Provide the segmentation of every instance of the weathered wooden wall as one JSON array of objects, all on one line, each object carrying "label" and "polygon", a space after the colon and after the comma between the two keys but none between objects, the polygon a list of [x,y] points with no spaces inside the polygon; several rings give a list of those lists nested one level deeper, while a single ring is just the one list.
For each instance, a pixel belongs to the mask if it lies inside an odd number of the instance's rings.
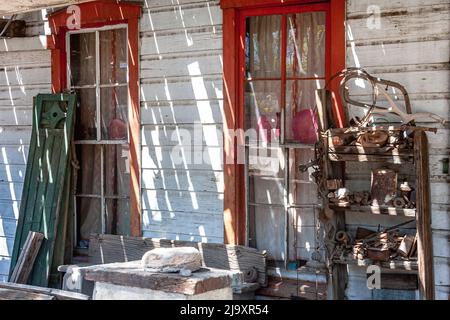
[{"label": "weathered wooden wall", "polygon": [[[31,135],[32,98],[38,93],[50,93],[51,89],[50,81],[50,53],[46,48],[46,38],[43,31],[38,33],[29,28],[25,38],[0,39],[0,173],[0,281],[5,280],[9,270],[10,257],[12,253],[14,237],[25,173],[29,142]],[[41,12],[21,16],[21,18],[40,19],[42,24]]]},{"label": "weathered wooden wall", "polygon": [[[222,123],[222,15],[218,1],[190,0],[178,1],[175,5],[170,1],[143,1],[143,15],[140,23],[142,151],[142,222],[143,236],[196,241],[223,242],[223,220]],[[0,281],[6,279],[13,243],[31,130],[32,97],[41,92],[50,92],[50,51],[45,50],[45,34],[49,32],[44,11],[34,11],[17,17],[27,21],[26,38],[4,40],[0,41],[0,271]],[[203,132],[194,138],[194,130],[196,123]],[[192,145],[188,145],[188,138],[192,140]],[[177,144],[182,146],[174,149]]]},{"label": "weathered wooden wall", "polygon": [[[142,130],[142,182],[143,236],[196,241],[223,242],[223,182],[222,159],[222,14],[218,1],[191,0],[175,1],[158,0],[145,2],[140,26],[141,30],[141,108]],[[199,127],[199,134],[194,137],[195,127]]]},{"label": "weathered wooden wall", "polygon": [[[450,45],[450,0],[380,0],[376,1],[364,0],[347,0],[347,66],[359,66],[380,77],[402,83],[409,92],[412,104],[413,112],[430,111],[450,120],[450,74],[449,69]],[[442,171],[442,160],[450,156],[449,132],[448,128],[440,129],[437,135],[429,134],[432,211],[432,221],[434,250],[436,299],[448,299],[450,290],[450,176]],[[350,279],[347,295],[350,299],[366,299],[375,298],[373,292],[367,289],[365,271],[353,266],[350,270]],[[379,218],[368,215],[349,213],[347,219],[350,229],[359,224],[371,227],[378,226]],[[350,184],[361,186],[368,177],[362,173],[362,164],[354,165]],[[367,12],[375,12],[374,4],[380,9],[379,29],[374,17]],[[381,224],[392,225],[406,219],[393,218],[388,221],[384,218]],[[409,172],[403,172],[407,177]]]}]

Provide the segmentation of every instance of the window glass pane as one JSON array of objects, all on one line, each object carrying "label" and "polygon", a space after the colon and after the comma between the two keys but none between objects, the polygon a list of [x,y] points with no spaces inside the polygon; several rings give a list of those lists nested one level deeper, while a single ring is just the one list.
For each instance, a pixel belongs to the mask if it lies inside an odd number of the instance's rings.
[{"label": "window glass pane", "polygon": [[250,227],[250,244],[254,247],[260,250],[266,250],[268,254],[268,260],[284,261],[285,233],[285,211],[283,207],[275,206],[255,206],[249,205],[249,221],[253,221],[255,222],[254,226]]},{"label": "window glass pane", "polygon": [[96,81],[96,60],[95,37],[95,32],[91,33],[71,34],[70,37],[70,72],[69,74],[72,86],[94,85]]},{"label": "window glass pane", "polygon": [[101,146],[97,145],[76,145],[77,153],[77,159],[79,162],[79,169],[77,173],[77,187],[76,194],[93,195],[101,195],[101,166],[100,168],[101,160]]},{"label": "window glass pane", "polygon": [[248,180],[249,222],[250,244],[259,249],[268,251],[270,258],[277,260],[284,260],[284,239],[285,223],[284,196],[285,183],[284,179],[285,171],[285,162],[283,149],[277,148],[254,148],[250,147],[248,150]]},{"label": "window glass pane", "polygon": [[299,261],[305,263],[313,259],[317,261],[324,262],[325,260],[325,253],[323,240],[325,236],[322,224],[315,225],[319,219],[318,214],[318,210],[313,208],[291,208],[289,211],[289,233],[288,231],[290,245],[289,256],[289,261]]},{"label": "window glass pane", "polygon": [[248,152],[249,156],[248,161],[248,173],[249,177],[254,183],[250,185],[249,194],[249,201],[260,204],[277,204],[282,205],[284,204],[283,195],[285,186],[284,179],[284,167],[285,163],[283,150],[279,148],[256,148],[250,147]]},{"label": "window glass pane", "polygon": [[77,140],[97,140],[96,109],[96,91],[93,87],[92,89],[82,89],[76,90],[77,100],[77,106],[75,138]]},{"label": "window glass pane", "polygon": [[106,233],[109,234],[130,235],[130,218],[129,199],[106,199],[106,203],[105,207],[106,213]]},{"label": "window glass pane", "polygon": [[130,179],[129,154],[129,149],[128,145],[104,145],[105,154],[104,155],[105,184],[105,196],[114,196],[129,197],[130,187]]},{"label": "window glass pane", "polygon": [[101,95],[101,114],[102,136],[102,140],[126,140],[128,136],[128,87],[113,87],[111,88],[104,88],[100,89]]},{"label": "window glass pane", "polygon": [[287,140],[308,144],[312,144],[316,142],[317,138],[317,128],[318,124],[316,108],[315,94],[315,90],[324,87],[324,80],[291,80],[286,82],[286,136]]},{"label": "window glass pane", "polygon": [[279,78],[281,75],[281,40],[282,18],[280,15],[272,16],[260,16],[247,18],[246,59],[246,72],[248,77],[255,78]]},{"label": "window glass pane", "polygon": [[249,142],[253,143],[257,142],[260,145],[265,145],[279,142],[281,126],[280,95],[280,81],[250,81],[246,83],[245,100],[245,121],[246,129],[254,129],[252,130],[247,130]]},{"label": "window glass pane", "polygon": [[286,57],[286,69],[288,77],[325,77],[325,24],[326,12],[308,12],[288,16],[287,21],[288,35]]},{"label": "window glass pane", "polygon": [[100,31],[100,65],[101,75],[100,74],[101,84],[120,83],[127,83],[127,33],[126,29],[116,29],[114,30]]},{"label": "window glass pane", "polygon": [[87,246],[85,242],[89,240],[90,234],[95,233],[102,233],[101,210],[101,200],[97,198],[85,198],[77,197],[76,200],[77,212],[79,231],[78,246],[83,247]]},{"label": "window glass pane", "polygon": [[299,165],[305,165],[315,159],[315,151],[312,149],[301,148],[303,149],[289,149],[289,162],[290,166],[289,171],[289,205],[307,205],[318,202],[319,198],[317,190],[317,186],[312,175],[314,169],[310,168],[305,172],[301,172],[299,169]]}]

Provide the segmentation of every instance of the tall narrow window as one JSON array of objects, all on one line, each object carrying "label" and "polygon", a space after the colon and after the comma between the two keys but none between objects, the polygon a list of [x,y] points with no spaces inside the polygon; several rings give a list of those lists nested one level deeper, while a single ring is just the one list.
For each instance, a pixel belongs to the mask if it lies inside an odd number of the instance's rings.
[{"label": "tall narrow window", "polygon": [[77,230],[77,246],[85,247],[91,233],[130,234],[130,211],[129,207],[130,191],[130,171],[128,157],[129,153],[128,100],[127,26],[110,27],[71,32],[67,34],[69,68],[68,73],[68,86],[76,92],[78,100],[75,135],[76,153],[79,163],[76,179],[75,199]]},{"label": "tall narrow window", "polygon": [[314,145],[317,139],[317,124],[315,90],[324,87],[326,72],[326,10],[308,11],[300,9],[296,13],[291,10],[269,15],[258,15],[250,11],[245,20],[245,47],[244,70],[242,83],[245,119],[244,123],[247,130],[246,161],[248,241],[249,245],[269,252],[270,258],[276,262],[306,262],[310,260],[321,260],[323,251],[318,234],[320,230],[317,219],[318,200],[316,186],[310,174],[299,170],[299,166],[305,164],[314,159]]}]

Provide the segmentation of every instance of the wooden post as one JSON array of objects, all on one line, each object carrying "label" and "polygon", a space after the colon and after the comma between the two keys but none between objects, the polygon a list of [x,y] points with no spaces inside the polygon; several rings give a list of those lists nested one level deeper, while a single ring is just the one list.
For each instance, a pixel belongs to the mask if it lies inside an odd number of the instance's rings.
[{"label": "wooden post", "polygon": [[419,288],[422,300],[434,300],[434,281],[433,258],[432,232],[431,227],[431,205],[430,194],[429,171],[428,142],[426,133],[422,131],[416,131],[414,134],[414,156],[416,164],[416,214],[418,238],[417,243],[418,268]]}]

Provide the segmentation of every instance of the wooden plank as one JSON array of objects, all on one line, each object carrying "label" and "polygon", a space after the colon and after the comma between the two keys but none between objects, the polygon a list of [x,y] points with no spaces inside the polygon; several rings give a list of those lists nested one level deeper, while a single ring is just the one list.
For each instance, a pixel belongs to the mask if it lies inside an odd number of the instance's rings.
[{"label": "wooden plank", "polygon": [[193,149],[196,147],[221,147],[223,144],[223,130],[221,124],[204,124],[199,123],[195,124],[158,125],[142,125],[141,128],[142,146],[189,146]]},{"label": "wooden plank", "polygon": [[34,262],[37,256],[41,246],[44,236],[42,233],[35,232],[29,231],[28,235],[22,250],[21,251],[17,262],[11,275],[10,282],[17,283],[26,284],[28,280],[30,274],[34,265]]},{"label": "wooden plank", "polygon": [[[347,62],[349,66],[354,66],[358,64],[362,66],[367,70],[369,66],[373,68],[380,67],[388,67],[395,69],[399,66],[427,64],[434,63],[432,64],[446,62],[446,54],[450,49],[450,40],[436,40],[432,41],[425,41],[405,43],[380,44],[374,45],[354,46],[354,52],[350,42],[348,43],[347,56]],[[403,53],[408,51],[408,55]]]},{"label": "wooden plank", "polygon": [[66,170],[69,163],[70,145],[73,130],[75,101],[74,95],[56,94],[54,95],[37,95],[36,100],[36,106],[34,110],[33,127],[30,150],[25,177],[25,191],[21,200],[18,225],[11,262],[12,270],[16,264],[19,253],[24,244],[25,238],[29,231],[41,231],[45,237],[42,247],[37,257],[30,281],[34,285],[46,286],[48,282],[55,240],[56,227],[58,222]]},{"label": "wooden plank", "polygon": [[[204,213],[218,213],[223,211],[223,200],[224,194],[220,193],[208,192],[184,191],[160,190],[142,190],[142,210],[153,210],[193,212]],[[163,201],[160,199],[166,199]]]},{"label": "wooden plank", "polygon": [[187,55],[179,54],[165,55],[162,59],[152,56],[146,57],[148,56],[141,56],[141,62],[140,77],[142,80],[146,79],[171,77],[178,76],[202,76],[217,75],[222,73],[221,55],[222,57],[221,50],[212,50],[207,52]]},{"label": "wooden plank", "polygon": [[38,287],[29,285],[12,283],[0,283],[0,289],[9,289],[16,290],[33,294],[42,294],[54,297],[57,300],[90,300],[89,296],[79,293],[61,290],[50,288]]},{"label": "wooden plank", "polygon": [[204,123],[219,124],[223,123],[222,106],[222,100],[204,100],[200,101],[192,100],[168,102],[141,102],[141,122],[143,125],[148,124],[163,124],[194,123]]},{"label": "wooden plank", "polygon": [[46,50],[35,50],[33,51],[7,52],[0,52],[0,68],[8,67],[25,66],[50,66],[50,52]]},{"label": "wooden plank", "polygon": [[160,79],[146,80],[141,82],[140,101],[156,101],[161,100],[165,101],[188,100],[197,100],[222,99],[222,87],[223,85],[221,76],[204,76],[196,79],[194,85],[192,77],[187,77],[167,78],[163,81]]},{"label": "wooden plank", "polygon": [[98,282],[104,282],[117,285],[155,290],[188,295],[195,295],[222,288],[231,287],[231,273],[224,270],[205,269],[201,269],[194,273],[189,277],[183,277],[176,273],[157,273],[149,272],[143,269],[140,261],[134,261],[122,263],[114,263],[102,265],[96,265],[83,268],[83,276],[86,280]]},{"label": "wooden plank", "polygon": [[150,238],[172,239],[176,239],[182,241],[203,242],[218,243],[222,243],[224,238],[223,230],[219,233],[212,235],[206,234],[200,235],[200,233],[194,232],[185,233],[179,232],[175,230],[167,230],[167,228],[160,228],[160,230],[155,231],[143,229],[143,237]]},{"label": "wooden plank", "polygon": [[43,50],[47,50],[47,41],[46,36],[42,35],[42,36],[27,37],[21,38],[15,38],[3,39],[0,42],[0,52],[17,52],[26,51]]},{"label": "wooden plank", "polygon": [[[347,10],[348,14],[360,13],[361,14],[367,14],[367,7],[373,4],[373,0],[352,0],[347,2]],[[400,9],[404,10],[405,6],[404,0],[378,0],[377,3],[381,10],[383,12],[395,9]],[[449,0],[408,0],[408,7],[423,7],[436,5],[443,4],[447,4]]]},{"label": "wooden plank", "polygon": [[152,55],[165,57],[163,55],[177,52],[189,53],[196,53],[214,50],[222,50],[222,27],[218,26],[207,26],[188,30],[169,31],[169,32],[155,34],[154,32],[141,32],[141,55]]},{"label": "wooden plank", "polygon": [[56,299],[52,296],[44,294],[25,292],[21,290],[17,290],[11,289],[0,288],[0,300],[54,300]]},{"label": "wooden plank", "polygon": [[288,279],[284,278],[276,277],[269,277],[267,287],[261,288],[256,291],[256,294],[265,296],[283,298],[293,299],[316,300],[327,300],[327,285],[324,283],[317,283],[310,281]]},{"label": "wooden plank", "polygon": [[27,67],[10,67],[4,68],[0,74],[0,87],[22,87],[27,85],[46,84],[50,83],[50,67],[29,66]]},{"label": "wooden plank", "polygon": [[150,8],[145,11],[140,22],[140,29],[142,32],[149,31],[157,31],[161,32],[167,30],[181,29],[182,30],[197,27],[216,25],[222,25],[222,12],[217,2],[208,1],[198,5],[187,7],[185,6],[183,9],[177,8],[177,10],[170,8],[163,10]]},{"label": "wooden plank", "polygon": [[[151,169],[171,169],[206,170],[211,170],[220,171],[223,167],[223,148],[219,147],[205,147],[199,148],[200,150],[187,146],[179,146],[175,149],[171,146],[156,146],[152,147],[142,146],[142,168]],[[204,161],[194,161],[194,159],[202,159],[203,157]],[[182,152],[186,157],[180,157]]]},{"label": "wooden plank", "polygon": [[417,242],[417,252],[419,268],[419,288],[423,299],[430,300],[434,300],[434,282],[433,259],[433,247],[431,225],[431,209],[429,175],[428,143],[426,134],[423,132],[415,132],[414,137],[414,145],[416,169],[416,196],[417,216],[416,214],[418,239]]},{"label": "wooden plank", "polygon": [[187,241],[191,237],[195,237],[199,239],[206,239],[203,241],[211,242],[211,238],[223,240],[223,219],[221,214],[210,214],[190,212],[158,211],[151,211],[143,210],[143,223],[142,227],[146,233],[153,232],[159,234],[156,238],[163,238],[183,240],[179,237],[183,234],[188,236]]},{"label": "wooden plank", "polygon": [[201,253],[205,267],[235,271],[245,271],[254,267],[258,272],[258,282],[263,286],[267,284],[266,267],[266,257],[265,253],[252,248],[242,246],[207,243],[202,243],[183,241],[170,240],[110,235],[92,235],[90,239],[89,252],[89,258],[91,263],[96,264],[102,264],[114,262],[123,262],[136,260],[140,260],[144,253],[155,248],[164,247],[175,247],[188,246],[197,248]]},{"label": "wooden plank", "polygon": [[[142,187],[145,189],[168,189],[177,190],[196,191],[223,192],[223,172],[210,170],[172,170],[168,169],[162,170],[142,169]],[[1,174],[1,167],[0,169],[0,176]]]},{"label": "wooden plank", "polygon": [[381,28],[373,28],[368,33],[367,23],[368,13],[353,16],[347,20],[348,28],[352,30],[350,41],[373,41],[377,40],[385,42],[392,40],[396,42],[401,38],[403,42],[410,41],[417,41],[418,38],[427,39],[439,36],[447,36],[450,29],[449,25],[445,22],[449,20],[450,11],[448,3],[443,5],[411,8],[407,6],[397,10],[393,10],[389,13],[385,12],[380,18]]}]

